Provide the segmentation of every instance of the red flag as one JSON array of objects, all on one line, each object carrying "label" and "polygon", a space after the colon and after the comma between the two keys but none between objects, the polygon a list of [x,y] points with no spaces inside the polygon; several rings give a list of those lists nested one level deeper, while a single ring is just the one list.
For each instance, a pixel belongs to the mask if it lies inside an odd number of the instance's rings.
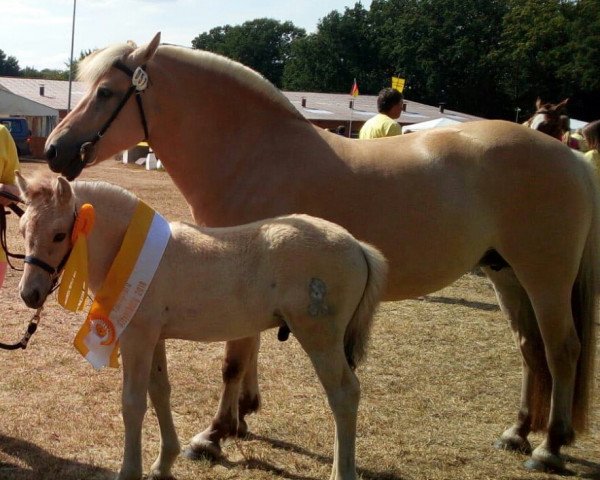
[{"label": "red flag", "polygon": [[356,97],[359,95],[359,91],[356,79],[354,79],[354,81],[350,94],[352,95],[350,96]]}]

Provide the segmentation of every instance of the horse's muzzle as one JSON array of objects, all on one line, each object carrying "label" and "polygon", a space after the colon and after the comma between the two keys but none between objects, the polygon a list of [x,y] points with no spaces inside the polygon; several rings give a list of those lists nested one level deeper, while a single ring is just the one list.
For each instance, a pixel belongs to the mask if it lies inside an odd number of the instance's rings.
[{"label": "horse's muzzle", "polygon": [[66,177],[70,181],[78,177],[81,173],[85,165],[85,163],[79,151],[70,151],[68,155],[63,155],[63,153],[54,143],[49,145],[46,145],[45,154],[49,168],[55,173],[59,173]]},{"label": "horse's muzzle", "polygon": [[26,305],[30,308],[35,309],[40,308],[44,304],[46,296],[41,293],[39,289],[35,288],[26,290],[22,289],[20,293],[22,299]]}]

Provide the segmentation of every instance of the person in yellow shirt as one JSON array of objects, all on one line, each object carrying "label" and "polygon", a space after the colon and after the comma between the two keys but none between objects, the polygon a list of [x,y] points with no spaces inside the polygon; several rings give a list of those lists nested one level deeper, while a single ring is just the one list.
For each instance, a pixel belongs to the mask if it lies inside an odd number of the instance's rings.
[{"label": "person in yellow shirt", "polygon": [[[0,192],[6,192],[13,195],[18,196],[19,191],[15,184],[15,170],[19,170],[19,161],[16,146],[10,133],[6,127],[0,124]],[[0,288],[5,278],[7,267],[7,259],[4,250],[0,248]],[[12,200],[0,195],[0,208],[13,203]]]},{"label": "person in yellow shirt", "polygon": [[366,121],[359,133],[359,139],[368,139],[392,136],[401,134],[400,124],[395,120],[399,118],[402,111],[403,101],[403,96],[399,91],[391,88],[385,88],[380,91],[377,101],[378,114]]},{"label": "person in yellow shirt", "polygon": [[587,160],[594,166],[599,179],[600,179],[600,120],[592,122],[585,126],[582,132],[583,136],[585,139],[589,149],[584,155]]}]

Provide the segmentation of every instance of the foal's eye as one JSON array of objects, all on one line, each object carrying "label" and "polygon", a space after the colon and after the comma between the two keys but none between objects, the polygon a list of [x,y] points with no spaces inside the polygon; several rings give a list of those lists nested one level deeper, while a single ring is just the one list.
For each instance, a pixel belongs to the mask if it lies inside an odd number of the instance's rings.
[{"label": "foal's eye", "polygon": [[66,233],[58,233],[54,236],[53,241],[54,243],[58,243],[64,241],[66,237]]},{"label": "foal's eye", "polygon": [[111,90],[105,87],[99,87],[97,93],[98,100],[99,99],[107,99],[111,97],[113,93],[112,92]]}]

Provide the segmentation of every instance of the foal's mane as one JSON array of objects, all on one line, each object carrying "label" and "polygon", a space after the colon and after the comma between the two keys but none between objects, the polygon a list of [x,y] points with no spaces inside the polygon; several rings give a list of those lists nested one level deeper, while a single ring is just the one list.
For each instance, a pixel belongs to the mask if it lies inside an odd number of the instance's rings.
[{"label": "foal's mane", "polygon": [[[303,118],[297,110],[281,92],[261,75],[249,67],[225,57],[211,52],[172,45],[162,44],[157,50],[156,55],[164,55],[177,59],[183,60],[201,68],[232,79],[249,89],[265,96],[271,101],[282,107],[299,118]],[[94,52],[79,63],[77,76],[78,80],[92,84],[108,72],[114,63],[118,60],[123,60],[137,49],[137,45],[130,41],[123,44],[116,44]]]}]

